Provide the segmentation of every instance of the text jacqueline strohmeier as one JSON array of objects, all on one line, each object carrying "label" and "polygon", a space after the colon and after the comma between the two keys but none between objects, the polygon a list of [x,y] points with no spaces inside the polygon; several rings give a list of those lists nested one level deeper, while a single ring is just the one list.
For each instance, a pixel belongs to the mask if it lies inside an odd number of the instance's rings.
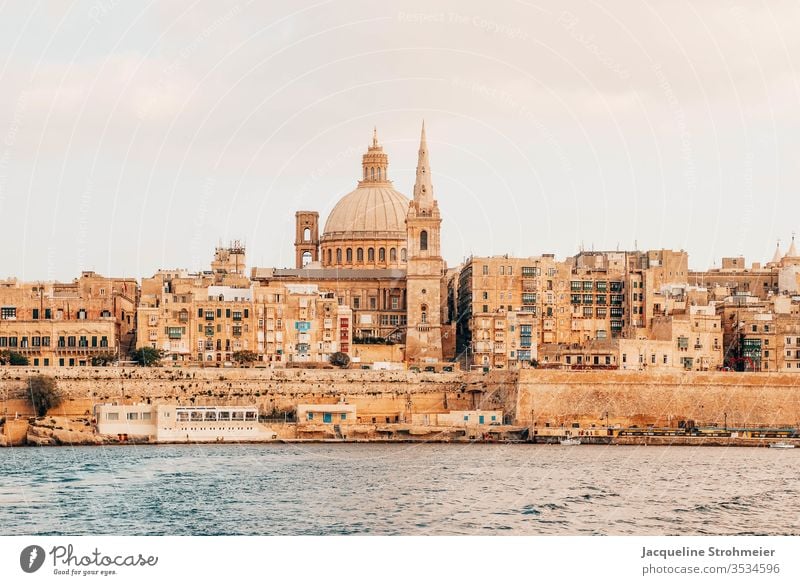
[{"label": "text jacqueline strohmeier", "polygon": [[756,548],[750,549],[733,547],[729,548],[720,548],[712,546],[707,548],[694,548],[685,546],[680,548],[670,549],[649,549],[646,547],[642,547],[641,558],[656,557],[666,558],[672,557],[751,557],[774,556],[776,550],[772,549]]}]

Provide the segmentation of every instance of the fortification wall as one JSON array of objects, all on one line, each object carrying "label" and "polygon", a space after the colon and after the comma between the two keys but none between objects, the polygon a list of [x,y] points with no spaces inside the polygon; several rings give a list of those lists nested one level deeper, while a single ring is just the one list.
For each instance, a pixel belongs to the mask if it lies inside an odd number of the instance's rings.
[{"label": "fortification wall", "polygon": [[93,405],[100,402],[202,404],[256,405],[265,413],[292,410],[297,403],[334,403],[342,399],[355,404],[359,413],[402,414],[410,408],[412,412],[444,412],[450,409],[468,408],[471,396],[463,391],[464,381],[459,373],[435,373],[400,371],[270,369],[248,368],[101,368],[94,367],[38,368],[0,367],[0,398],[9,417],[33,415],[30,404],[25,396],[27,380],[32,376],[42,374],[54,377],[66,400],[50,414],[72,417],[88,416],[92,411]]},{"label": "fortification wall", "polygon": [[503,409],[509,423],[528,425],[535,419],[537,426],[605,425],[676,426],[680,420],[693,420],[698,425],[759,426],[800,426],[800,376],[789,374],[707,372],[646,373],[640,372],[576,372],[529,369],[516,372],[464,373],[433,373],[404,371],[163,368],[0,368],[0,400],[9,419],[33,414],[24,395],[28,378],[39,373],[54,376],[66,399],[52,414],[76,418],[89,416],[97,402],[256,405],[263,413],[290,411],[299,403],[333,403],[343,399],[356,405],[359,414],[388,415],[411,419],[409,414],[468,409]]},{"label": "fortification wall", "polygon": [[605,426],[608,412],[608,424],[635,425],[677,426],[680,420],[694,420],[697,425],[713,425],[739,427],[759,425],[772,426],[800,426],[800,375],[769,373],[699,372],[650,373],[613,371],[593,372],[552,371],[531,369],[519,371],[519,391],[516,402],[516,423],[528,424],[535,419],[536,425],[569,426],[576,422],[584,426]]}]

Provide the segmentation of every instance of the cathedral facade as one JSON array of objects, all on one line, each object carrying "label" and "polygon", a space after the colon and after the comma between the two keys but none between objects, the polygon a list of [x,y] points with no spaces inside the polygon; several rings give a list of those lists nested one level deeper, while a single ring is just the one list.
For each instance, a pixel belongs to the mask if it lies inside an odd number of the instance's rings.
[{"label": "cathedral facade", "polygon": [[434,195],[424,123],[419,148],[415,182],[411,200],[395,188],[390,178],[388,157],[374,132],[371,143],[362,158],[361,174],[355,189],[341,198],[330,213],[320,234],[318,212],[306,210],[296,212],[295,249],[296,265],[294,269],[255,269],[253,279],[267,283],[292,283],[317,285],[320,291],[332,292],[339,304],[353,309],[353,343],[378,343],[386,341],[405,344],[405,360],[410,363],[439,362],[450,356],[443,355],[443,323],[446,319],[445,278],[446,267],[441,255],[441,215]]}]

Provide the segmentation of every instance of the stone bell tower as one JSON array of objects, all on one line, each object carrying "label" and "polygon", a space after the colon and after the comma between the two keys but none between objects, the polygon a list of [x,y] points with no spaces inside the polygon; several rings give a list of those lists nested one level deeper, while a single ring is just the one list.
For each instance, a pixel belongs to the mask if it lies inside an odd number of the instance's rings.
[{"label": "stone bell tower", "polygon": [[441,298],[444,267],[440,249],[440,236],[441,218],[437,202],[433,197],[433,191],[424,123],[423,121],[413,197],[406,217],[408,258],[407,265],[407,317],[406,362],[426,362],[442,360]]},{"label": "stone bell tower", "polygon": [[310,262],[317,262],[319,259],[319,213],[315,211],[296,211],[296,237],[295,241],[296,259],[296,268],[300,269]]}]

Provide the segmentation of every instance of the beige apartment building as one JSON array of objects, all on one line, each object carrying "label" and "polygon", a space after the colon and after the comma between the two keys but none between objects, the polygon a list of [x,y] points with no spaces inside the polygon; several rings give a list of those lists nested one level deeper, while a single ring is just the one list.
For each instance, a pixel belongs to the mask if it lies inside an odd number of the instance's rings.
[{"label": "beige apartment building", "polygon": [[[332,292],[320,292],[319,286],[306,284],[264,285],[241,276],[245,266],[244,250],[237,244],[229,249],[217,248],[212,265],[216,267],[209,273],[190,274],[179,271],[162,271],[149,279],[144,279],[138,315],[138,347],[148,346],[165,351],[165,362],[217,365],[232,364],[237,352],[252,352],[258,356],[258,361],[270,364],[290,365],[297,363],[327,362],[331,354],[338,351],[349,352],[352,344],[352,310],[340,304]],[[235,257],[235,266],[226,264],[221,259]]]},{"label": "beige apartment building", "polygon": [[[561,347],[580,347],[591,342],[621,337],[632,338],[641,337],[650,327],[655,316],[663,315],[667,309],[659,296],[662,289],[671,283],[687,281],[688,257],[685,251],[656,250],[645,252],[583,252],[562,262],[556,261],[552,254],[528,258],[492,257],[470,257],[460,268],[458,276],[450,280],[449,302],[456,311],[457,352],[469,366],[507,367],[513,363],[509,353],[503,358],[499,357],[497,341],[487,334],[486,323],[506,323],[508,314],[528,315],[536,346]],[[606,366],[606,355],[598,356],[599,363]],[[512,331],[505,331],[505,337],[510,339]],[[534,348],[530,358],[536,359]]]},{"label": "beige apartment building", "polygon": [[113,354],[124,360],[124,354],[133,348],[138,287],[136,280],[127,278],[107,278],[87,270],[71,283],[45,282],[22,283],[14,279],[0,281],[0,351],[6,350],[22,354],[35,366],[81,366],[92,365],[92,358],[102,354]]},{"label": "beige apartment building", "polygon": [[725,366],[742,371],[780,371],[800,373],[800,295],[776,295],[763,300],[751,295],[737,294],[729,297],[717,305],[717,311],[721,319],[724,335],[725,357]]}]

